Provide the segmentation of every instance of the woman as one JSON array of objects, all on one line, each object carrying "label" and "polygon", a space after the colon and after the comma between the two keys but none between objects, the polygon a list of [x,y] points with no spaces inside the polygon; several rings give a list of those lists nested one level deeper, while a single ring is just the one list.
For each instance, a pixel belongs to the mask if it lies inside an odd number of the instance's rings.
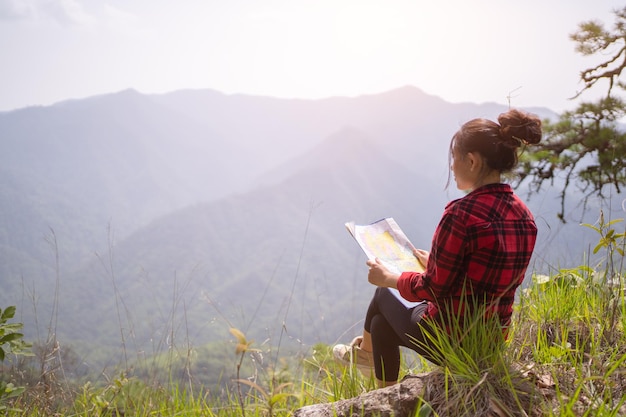
[{"label": "woman", "polygon": [[[424,333],[430,325],[449,326],[450,322],[446,318],[462,316],[468,300],[482,303],[489,314],[496,314],[505,330],[510,322],[516,289],[522,282],[534,248],[537,230],[532,214],[526,206],[513,192],[510,186],[502,183],[502,174],[511,171],[518,164],[518,149],[527,144],[537,144],[541,138],[541,120],[536,116],[512,109],[498,116],[498,123],[484,119],[474,119],[464,124],[451,140],[449,153],[450,167],[458,189],[470,192],[465,196],[448,204],[433,236],[431,252],[415,249],[414,254],[426,268],[424,272],[405,272],[399,275],[393,274],[376,259],[366,261],[369,268],[368,281],[377,287],[366,314],[363,335],[354,339],[350,345],[336,345],[333,350],[336,357],[344,363],[354,363],[361,368],[374,369],[379,386],[393,385],[397,382],[400,364],[400,346],[408,347],[430,360],[436,362]],[[397,288],[402,296],[409,301],[428,301],[408,309],[386,288]]]}]

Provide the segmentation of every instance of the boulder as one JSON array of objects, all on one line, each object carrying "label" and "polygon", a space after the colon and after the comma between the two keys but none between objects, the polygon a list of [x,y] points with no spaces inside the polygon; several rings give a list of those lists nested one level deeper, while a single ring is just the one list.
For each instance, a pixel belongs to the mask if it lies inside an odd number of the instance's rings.
[{"label": "boulder", "polygon": [[423,375],[413,375],[392,386],[371,391],[350,399],[342,400],[330,403],[318,404],[306,406],[296,410],[293,414],[294,417],[403,417],[414,416],[416,407],[424,391]]}]

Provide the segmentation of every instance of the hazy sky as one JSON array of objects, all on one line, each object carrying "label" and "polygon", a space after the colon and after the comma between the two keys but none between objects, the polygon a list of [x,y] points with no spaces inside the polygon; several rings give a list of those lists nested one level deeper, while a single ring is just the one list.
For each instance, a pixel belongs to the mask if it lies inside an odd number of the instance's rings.
[{"label": "hazy sky", "polygon": [[201,0],[0,0],[0,111],[134,88],[143,93],[159,93],[188,88],[210,88],[226,93],[240,93],[280,97],[315,98],[376,93],[411,84],[451,102],[495,102],[520,106],[545,106],[559,112],[574,106],[568,99],[579,89],[578,72],[597,61],[579,57],[568,37],[582,20],[597,19],[613,27],[613,8],[625,6],[617,0]]}]

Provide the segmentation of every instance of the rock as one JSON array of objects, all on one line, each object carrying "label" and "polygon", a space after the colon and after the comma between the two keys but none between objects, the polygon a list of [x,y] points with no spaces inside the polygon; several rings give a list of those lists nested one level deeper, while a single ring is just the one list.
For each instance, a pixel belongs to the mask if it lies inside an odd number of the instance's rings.
[{"label": "rock", "polygon": [[424,389],[423,376],[415,375],[405,379],[400,383],[393,386],[374,390],[353,398],[329,403],[306,406],[296,410],[293,414],[294,417],[406,417],[415,415],[415,409],[419,401],[419,397],[423,395]]}]

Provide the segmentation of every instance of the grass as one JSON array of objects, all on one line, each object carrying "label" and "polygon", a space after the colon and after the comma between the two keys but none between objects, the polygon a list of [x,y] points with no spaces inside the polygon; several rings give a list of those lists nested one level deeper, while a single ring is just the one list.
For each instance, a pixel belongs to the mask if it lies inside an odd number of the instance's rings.
[{"label": "grass", "polygon": [[[507,340],[503,338],[499,325],[479,317],[457,325],[463,336],[453,340],[435,331],[431,336],[445,359],[443,366],[437,367],[419,359],[415,361],[416,354],[403,350],[403,374],[430,371],[426,379],[427,387],[416,415],[423,416],[617,416],[626,415],[626,319],[624,268],[624,234],[615,230],[623,224],[618,221],[604,222],[602,216],[598,224],[591,226],[600,236],[594,252],[604,256],[594,266],[584,262],[578,267],[557,269],[546,275],[534,274],[528,286],[520,291]],[[27,384],[15,369],[18,357],[6,365],[0,381],[13,387],[24,385],[26,389],[11,397],[0,398],[6,417],[51,416],[287,416],[301,406],[350,398],[374,389],[376,381],[354,369],[341,367],[333,361],[330,345],[317,344],[303,357],[272,355],[279,350],[255,345],[242,331],[232,328],[233,378],[227,377],[222,388],[216,390],[172,375],[186,374],[176,369],[183,366],[190,375],[194,365],[192,354],[185,357],[182,365],[171,355],[152,361],[154,373],[165,372],[166,378],[143,378],[131,366],[98,383],[65,376],[61,365],[44,374],[45,380],[30,379]],[[42,358],[53,358],[57,350],[52,346]],[[263,354],[271,360],[266,364]]]}]

